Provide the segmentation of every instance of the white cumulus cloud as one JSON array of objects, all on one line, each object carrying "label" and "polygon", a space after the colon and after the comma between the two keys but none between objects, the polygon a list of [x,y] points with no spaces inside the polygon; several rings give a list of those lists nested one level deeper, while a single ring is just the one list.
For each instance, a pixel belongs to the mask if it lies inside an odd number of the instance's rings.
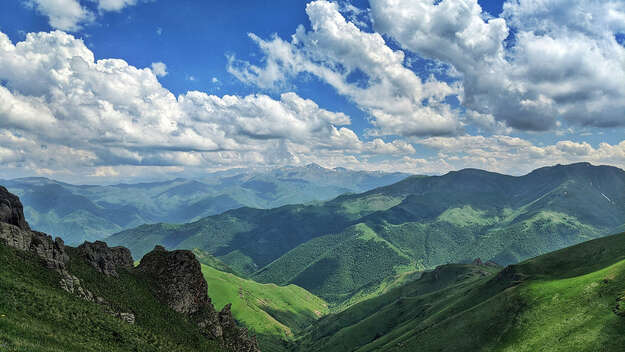
[{"label": "white cumulus cloud", "polygon": [[622,32],[625,25],[625,2],[609,0],[595,1],[572,0],[509,0],[504,3],[504,11],[501,18],[490,18],[484,13],[476,0],[417,0],[413,1],[371,0],[371,10],[376,30],[397,40],[402,47],[424,57],[444,62],[452,66],[450,74],[455,75],[462,84],[461,99],[464,106],[481,114],[493,116],[497,120],[517,129],[541,131],[555,129],[560,120],[572,125],[605,127],[625,125],[625,48],[615,40],[615,33]]},{"label": "white cumulus cloud", "polygon": [[139,0],[81,0],[64,0],[25,0],[26,5],[33,8],[44,16],[48,17],[50,26],[53,28],[65,31],[76,32],[82,29],[84,25],[91,23],[96,19],[97,15],[86,6],[86,3],[95,3],[99,12],[120,11],[126,7],[136,5]]},{"label": "white cumulus cloud", "polygon": [[156,63],[152,63],[151,66],[152,70],[156,76],[163,77],[167,75],[168,74],[167,70],[167,66],[165,63],[161,62],[154,62]]},{"label": "white cumulus cloud", "polygon": [[290,42],[275,36],[267,41],[253,34],[249,34],[265,55],[264,66],[259,66],[230,57],[229,71],[244,82],[251,83],[263,88],[288,87],[288,81],[302,74],[311,74],[334,87],[339,94],[346,96],[371,115],[371,122],[376,128],[372,133],[380,135],[436,135],[457,133],[461,126],[450,106],[444,102],[446,97],[456,94],[456,87],[430,77],[424,80],[404,66],[404,52],[391,49],[380,34],[365,32],[344,18],[337,4],[323,0],[308,3],[306,10],[313,30],[308,31],[302,26],[298,27]]},{"label": "white cumulus cloud", "polygon": [[137,68],[120,59],[95,60],[94,55],[81,40],[59,30],[48,33],[29,33],[24,41],[13,44],[5,34],[0,32],[0,80],[5,83],[0,89],[0,157],[6,162],[48,172],[86,167],[94,168],[89,174],[97,176],[114,176],[123,165],[169,167],[187,166],[211,168],[299,162],[313,154],[318,157],[333,157],[339,153],[402,154],[415,152],[409,144],[399,142],[363,141],[347,127],[351,122],[347,115],[322,109],[312,100],[303,98],[292,92],[281,93],[276,99],[264,94],[218,96],[193,90],[176,96],[160,84],[157,76],[166,73],[166,68],[155,64],[148,68]]}]

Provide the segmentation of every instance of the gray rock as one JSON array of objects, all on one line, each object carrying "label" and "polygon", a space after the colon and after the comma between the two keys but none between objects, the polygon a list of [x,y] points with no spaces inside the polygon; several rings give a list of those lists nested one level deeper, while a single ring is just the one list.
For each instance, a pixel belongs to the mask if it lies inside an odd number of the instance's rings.
[{"label": "gray rock", "polygon": [[65,247],[63,241],[59,238],[53,240],[52,237],[43,233],[29,230],[24,230],[17,226],[11,224],[0,222],[0,239],[9,246],[19,250],[28,251],[33,253],[40,257],[47,267],[53,269],[64,270],[69,259],[65,251]]},{"label": "gray rock", "polygon": [[231,350],[239,352],[260,352],[257,341],[255,336],[250,336],[248,330],[237,326],[236,322],[232,315],[231,308],[231,304],[227,304],[219,314],[219,322],[223,331],[223,339],[225,347]]},{"label": "gray rock", "polygon": [[93,242],[95,243],[85,242],[77,248],[78,255],[85,259],[90,265],[103,274],[110,276],[119,277],[116,269],[121,268],[129,269],[133,268],[134,261],[129,250],[124,247],[109,247],[105,242],[99,241]]},{"label": "gray rock", "polygon": [[75,276],[64,270],[60,272],[61,276],[60,285],[62,289],[79,297],[87,301],[92,302],[96,301],[93,294],[88,290],[82,286],[80,280]]},{"label": "gray rock", "polygon": [[121,312],[123,313],[118,313],[117,312],[116,317],[127,323],[131,324],[135,324],[135,315],[131,313],[125,313]]},{"label": "gray rock", "polygon": [[25,219],[23,212],[23,206],[19,198],[15,195],[11,193],[4,187],[0,185],[0,222],[9,224],[14,225],[18,227],[23,230],[30,230],[29,226]]},{"label": "gray rock", "polygon": [[472,263],[472,265],[481,266],[485,265],[484,264],[481,259],[482,258],[476,258]]},{"label": "gray rock", "polygon": [[183,250],[167,251],[163,246],[156,246],[153,251],[144,256],[136,270],[141,273],[150,277],[157,286],[156,297],[175,311],[186,314],[211,338],[220,341],[226,349],[239,352],[259,352],[258,344],[255,337],[250,337],[247,329],[238,327],[236,322],[231,313],[231,306],[227,305],[221,312],[217,313],[207,294],[207,285],[201,271],[201,266],[191,251]]},{"label": "gray rock", "polygon": [[175,311],[186,314],[191,314],[197,312],[203,307],[211,303],[207,293],[207,285],[201,271],[201,266],[191,251],[185,250],[168,251],[161,246],[156,246],[154,250],[143,257],[137,269],[139,271],[153,278],[158,285],[159,289],[158,296],[161,300]]}]

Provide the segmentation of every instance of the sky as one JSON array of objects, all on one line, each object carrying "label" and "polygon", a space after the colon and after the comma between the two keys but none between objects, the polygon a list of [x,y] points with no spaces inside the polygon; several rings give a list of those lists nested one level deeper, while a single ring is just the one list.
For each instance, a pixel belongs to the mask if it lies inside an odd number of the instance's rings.
[{"label": "sky", "polygon": [[66,181],[90,183],[192,177],[230,168],[258,168],[315,163],[327,167],[437,174],[469,167],[516,175],[544,166],[584,161],[625,168],[625,2],[621,0],[336,0],[206,1],[176,0],[9,0],[0,2],[0,178],[42,176]]}]

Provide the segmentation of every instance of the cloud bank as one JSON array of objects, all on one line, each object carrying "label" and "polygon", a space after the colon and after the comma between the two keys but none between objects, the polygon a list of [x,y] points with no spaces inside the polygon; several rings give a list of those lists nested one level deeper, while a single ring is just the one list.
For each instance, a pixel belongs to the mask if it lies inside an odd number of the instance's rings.
[{"label": "cloud bank", "polygon": [[[0,31],[0,160],[6,170],[18,170],[47,175],[78,174],[98,178],[203,172],[234,167],[269,166],[315,162],[325,166],[421,173],[439,173],[466,167],[476,167],[518,175],[544,165],[582,161],[625,167],[625,142],[588,144],[578,130],[595,132],[625,127],[625,47],[617,40],[625,31],[625,5],[622,1],[506,0],[502,16],[495,18],[484,12],[476,0],[370,0],[369,11],[323,0],[316,0],[305,5],[309,22],[294,29],[292,37],[249,35],[262,55],[253,63],[229,54],[227,71],[257,92],[244,96],[190,91],[176,96],[158,81],[169,73],[165,62],[155,62],[146,68],[135,67],[118,58],[95,60],[93,52],[81,40],[63,31],[29,33],[24,41],[14,43]],[[98,16],[77,0],[28,0],[30,5],[49,17],[52,27],[74,32]],[[365,133],[356,133],[350,115],[322,108],[313,98],[298,95],[298,83],[312,79],[322,82],[367,114]],[[119,11],[138,2],[134,0],[91,0],[98,12]],[[412,64],[415,60],[426,62],[421,68]]]}]

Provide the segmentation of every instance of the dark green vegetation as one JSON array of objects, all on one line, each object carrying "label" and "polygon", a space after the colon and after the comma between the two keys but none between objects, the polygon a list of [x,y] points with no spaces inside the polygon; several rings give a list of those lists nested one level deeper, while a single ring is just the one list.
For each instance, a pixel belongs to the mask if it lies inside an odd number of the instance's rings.
[{"label": "dark green vegetation", "polygon": [[1,181],[10,191],[20,196],[25,208],[25,214],[33,228],[62,237],[68,245],[101,239],[113,233],[143,224],[160,222],[183,223],[244,206],[259,208],[269,208],[290,204],[326,200],[347,192],[360,192],[396,182],[408,176],[400,173],[360,172],[340,168],[328,169],[312,164],[304,167],[289,167],[264,171],[251,171],[235,170],[207,175],[203,180],[191,180],[179,179],[163,182],[101,186],[78,186],[42,178],[29,178]]},{"label": "dark green vegetation", "polygon": [[267,210],[242,208],[182,225],[157,224],[143,226],[116,234],[106,241],[113,245],[123,245],[131,249],[137,258],[158,243],[170,248],[199,248],[217,257],[234,270],[262,282],[273,282],[281,285],[296,284],[323,298],[332,305],[342,307],[379,294],[404,282],[407,273],[429,269],[448,263],[466,263],[478,257],[505,265],[614,232],[625,224],[625,172],[619,168],[579,164],[541,168],[525,176],[515,177],[471,169],[433,177],[411,177],[395,184],[360,194],[344,195],[325,203],[305,205],[293,205]]},{"label": "dark green vegetation", "polygon": [[119,278],[107,277],[97,272],[90,266],[70,252],[71,261],[68,269],[82,280],[83,285],[112,304],[120,311],[134,313],[137,321],[133,326],[105,312],[104,306],[85,301],[59,288],[59,274],[42,266],[39,259],[29,253],[16,250],[5,245],[0,242],[0,351],[49,352],[122,351],[219,351],[218,346],[201,334],[198,327],[156,300],[150,290],[149,281],[137,274],[121,270]]},{"label": "dark green vegetation", "polygon": [[416,280],[380,296],[357,304],[339,313],[323,317],[302,339],[299,347],[300,351],[543,351],[622,351],[625,344],[625,318],[622,301],[625,294],[625,233],[590,241],[528,260],[504,269],[481,265],[444,265]]}]

